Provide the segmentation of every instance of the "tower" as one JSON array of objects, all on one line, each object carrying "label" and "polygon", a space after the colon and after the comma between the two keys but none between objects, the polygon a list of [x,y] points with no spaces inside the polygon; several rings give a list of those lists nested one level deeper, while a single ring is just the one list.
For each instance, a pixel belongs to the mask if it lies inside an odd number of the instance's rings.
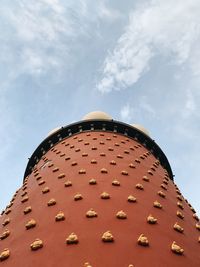
[{"label": "tower", "polygon": [[0,266],[41,267],[67,266],[72,267],[84,266],[89,267],[145,267],[149,266],[162,267],[166,266],[175,267],[199,267],[200,259],[199,247],[200,243],[199,233],[200,227],[199,220],[194,210],[183,196],[173,180],[172,170],[166,157],[160,148],[149,136],[147,131],[137,125],[133,126],[113,120],[110,116],[102,112],[89,113],[82,121],[55,130],[37,147],[30,159],[26,168],[22,187],[17,190],[9,204],[2,213],[0,219]]}]

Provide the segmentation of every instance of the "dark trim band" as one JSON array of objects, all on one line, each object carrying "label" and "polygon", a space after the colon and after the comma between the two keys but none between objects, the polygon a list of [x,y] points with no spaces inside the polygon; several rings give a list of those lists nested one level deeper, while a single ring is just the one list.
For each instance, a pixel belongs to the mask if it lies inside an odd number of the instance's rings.
[{"label": "dark trim band", "polygon": [[42,141],[42,142],[36,149],[29,160],[24,174],[24,178],[31,174],[36,163],[37,164],[44,154],[56,144],[62,140],[71,136],[78,133],[88,131],[106,131],[111,132],[118,133],[136,140],[143,145],[159,160],[161,164],[167,171],[171,180],[173,181],[173,174],[169,163],[167,158],[159,146],[155,142],[155,141],[141,131],[127,124],[118,121],[110,120],[86,120],[80,121],[63,127]]}]

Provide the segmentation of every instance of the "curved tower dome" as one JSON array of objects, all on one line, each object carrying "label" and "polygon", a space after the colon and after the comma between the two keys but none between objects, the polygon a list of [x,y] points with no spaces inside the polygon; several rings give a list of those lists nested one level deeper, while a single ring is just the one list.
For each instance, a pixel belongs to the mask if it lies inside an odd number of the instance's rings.
[{"label": "curved tower dome", "polygon": [[149,136],[150,136],[150,134],[148,130],[141,125],[137,124],[134,124],[130,125],[136,128],[144,133]]},{"label": "curved tower dome", "polygon": [[91,112],[87,114],[83,117],[83,120],[99,120],[97,119],[102,120],[112,120],[112,117],[108,114],[104,112],[100,111],[94,111],[92,112]]},{"label": "curved tower dome", "polygon": [[200,224],[194,209],[183,196],[174,181],[172,171],[166,156],[157,144],[148,136],[147,132],[143,129],[120,122],[112,120],[110,116],[101,112],[96,112],[86,116],[83,120],[61,128],[52,133],[36,148],[27,165],[22,186],[16,192],[8,205],[0,216],[0,267],[106,267],[189,267],[198,267],[200,262],[200,240],[199,236]]}]

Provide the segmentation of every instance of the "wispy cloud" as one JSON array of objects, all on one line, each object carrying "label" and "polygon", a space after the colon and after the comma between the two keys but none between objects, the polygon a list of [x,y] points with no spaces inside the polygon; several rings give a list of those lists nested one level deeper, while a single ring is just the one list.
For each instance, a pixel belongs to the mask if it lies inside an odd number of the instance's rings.
[{"label": "wispy cloud", "polygon": [[114,89],[123,89],[137,82],[144,73],[148,71],[151,59],[158,55],[165,57],[171,58],[171,64],[184,65],[188,68],[192,75],[197,75],[199,71],[200,54],[198,48],[200,40],[200,15],[199,17],[200,3],[198,0],[189,0],[183,1],[179,0],[175,1],[171,0],[168,1],[152,0],[137,7],[134,11],[130,13],[129,22],[124,32],[118,41],[116,46],[113,51],[108,53],[103,65],[102,78],[97,85],[98,90],[102,92],[108,92]]},{"label": "wispy cloud", "polygon": [[122,121],[130,122],[131,118],[132,120],[133,114],[133,109],[128,102],[127,104],[126,104],[121,108],[120,113],[120,117]]},{"label": "wispy cloud", "polygon": [[36,1],[14,0],[8,1],[1,6],[0,13],[0,31],[1,29],[0,46],[1,53],[0,57],[2,70],[0,76],[0,85],[7,85],[21,75],[26,74],[32,75],[36,77],[45,74],[50,71],[61,72],[64,66],[70,68],[76,60],[75,53],[81,38],[89,38],[96,33],[93,26],[101,20],[112,21],[120,17],[119,12],[108,7],[105,0],[96,2],[90,0],[86,1],[80,0],[74,1],[70,0],[65,2],[58,0],[40,0]]}]

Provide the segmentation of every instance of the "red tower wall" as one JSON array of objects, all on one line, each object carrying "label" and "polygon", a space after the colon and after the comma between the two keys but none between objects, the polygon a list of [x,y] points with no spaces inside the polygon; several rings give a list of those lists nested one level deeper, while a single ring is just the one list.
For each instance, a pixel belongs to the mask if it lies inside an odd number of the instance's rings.
[{"label": "red tower wall", "polygon": [[[52,267],[56,266],[65,267],[91,266],[96,267],[126,267],[130,266],[139,267],[151,266],[156,267],[196,267],[200,266],[198,219],[169,176],[167,172],[153,154],[144,146],[136,140],[116,133],[97,131],[89,131],[74,135],[61,141],[52,148],[40,159],[32,173],[26,178],[22,187],[17,191],[8,207],[0,218],[0,255],[6,247],[9,251],[9,258],[0,260],[0,266],[11,267]],[[173,241],[185,251],[182,255],[174,253],[171,248]],[[76,244],[66,244],[66,240],[71,233],[75,233],[78,239]],[[42,247],[36,250],[31,250],[30,246],[38,237],[42,242]],[[102,235],[109,230],[113,237],[113,242],[103,242]],[[146,247],[138,243],[138,239],[141,234],[147,237],[149,243]],[[60,211],[64,214],[65,219],[57,222],[54,218]],[[37,224],[27,231],[26,225],[32,218]],[[87,218],[86,213],[92,208],[96,213],[96,217]],[[147,218],[150,214],[158,221],[154,224],[147,223]],[[106,199],[100,198],[103,192],[108,193],[110,198]],[[175,222],[182,228],[183,232],[174,229]],[[117,218],[117,213],[123,211],[124,219]],[[127,200],[130,195],[137,199],[134,203]],[[54,205],[48,207],[48,202],[52,199],[56,200]],[[161,204],[162,208],[153,207],[156,200]],[[24,209],[31,206],[31,211],[24,215]],[[184,219],[177,217],[177,210],[184,215]],[[79,193],[83,198],[78,200],[73,199]],[[137,188],[139,183],[143,188]],[[7,225],[3,226],[7,221],[9,221]]]}]

